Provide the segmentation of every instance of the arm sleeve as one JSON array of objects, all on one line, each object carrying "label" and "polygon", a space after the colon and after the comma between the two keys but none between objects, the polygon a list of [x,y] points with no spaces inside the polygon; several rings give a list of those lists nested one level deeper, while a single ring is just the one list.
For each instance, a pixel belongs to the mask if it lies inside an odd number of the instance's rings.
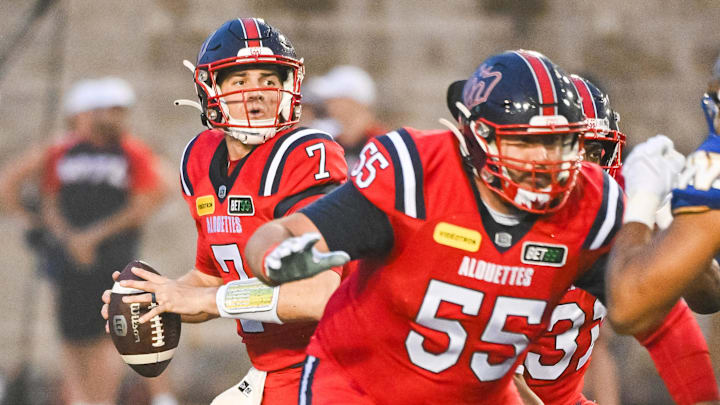
[{"label": "arm sleeve", "polygon": [[673,399],[677,404],[686,405],[707,401],[714,401],[720,399],[720,395],[713,371],[708,347],[701,330],[685,301],[680,299],[658,327],[648,332],[636,335],[635,338],[648,350],[657,370]]},{"label": "arm sleeve", "polygon": [[383,256],[390,252],[394,240],[393,231],[388,216],[373,204],[358,191],[352,183],[346,183],[324,197],[299,211],[310,219],[320,231],[326,241],[330,250],[342,250],[346,252],[354,259]]}]

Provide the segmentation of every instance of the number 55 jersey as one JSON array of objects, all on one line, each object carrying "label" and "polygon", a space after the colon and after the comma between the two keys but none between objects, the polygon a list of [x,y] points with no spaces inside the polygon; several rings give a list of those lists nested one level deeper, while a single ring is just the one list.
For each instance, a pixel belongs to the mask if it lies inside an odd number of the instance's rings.
[{"label": "number 55 jersey", "polygon": [[[222,132],[215,130],[207,130],[198,135],[186,146],[181,163],[181,183],[185,199],[196,224],[198,237],[197,244],[196,269],[212,276],[222,278],[223,282],[248,278],[244,265],[243,253],[246,242],[255,230],[264,223],[292,212],[325,194],[345,180],[347,171],[342,148],[325,133],[312,129],[298,128],[281,132],[263,144],[257,146],[240,161],[228,163],[227,145]],[[316,322],[304,322],[279,325],[239,319],[237,332],[242,336],[254,368],[265,371],[273,371],[301,363],[305,356],[305,348],[316,326]]]},{"label": "number 55 jersey", "polygon": [[[344,370],[348,380],[376,403],[409,404],[493,404],[520,403],[510,380],[530,342],[547,329],[553,308],[572,283],[593,290],[602,288],[602,260],[623,216],[623,194],[617,183],[597,166],[583,164],[575,187],[563,208],[549,215],[525,215],[512,227],[496,221],[481,198],[473,177],[463,165],[454,136],[448,131],[420,131],[404,128],[376,138],[365,146],[349,183],[302,210],[320,230],[331,250],[347,250],[353,258],[362,258],[356,271],[344,281],[329,302],[307,353]],[[321,398],[322,392],[312,392],[313,403],[332,403],[333,399]]]}]

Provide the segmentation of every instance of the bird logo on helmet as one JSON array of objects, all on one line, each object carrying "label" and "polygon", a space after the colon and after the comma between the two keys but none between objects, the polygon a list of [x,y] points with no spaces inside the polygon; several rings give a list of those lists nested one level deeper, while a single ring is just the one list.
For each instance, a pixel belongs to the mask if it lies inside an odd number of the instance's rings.
[{"label": "bird logo on helmet", "polygon": [[622,151],[626,142],[626,135],[619,130],[618,123],[621,116],[610,107],[609,97],[590,81],[574,74],[570,77],[581,98],[583,110],[588,123],[588,130],[584,135],[586,158],[594,146],[599,147],[600,154],[598,164],[615,179],[620,175],[622,156]]},{"label": "bird logo on helmet", "polygon": [[[461,125],[461,131],[453,131],[460,142],[460,150],[463,158],[485,185],[506,201],[522,210],[535,213],[545,213],[557,210],[564,204],[573,188],[581,166],[583,143],[581,134],[586,131],[587,126],[577,91],[566,74],[546,57],[536,51],[516,50],[495,55],[483,61],[468,80],[453,83],[448,90],[448,106]],[[514,138],[522,142],[537,142],[541,144],[559,136],[561,155],[559,160],[528,160],[505,154],[500,141]],[[518,178],[529,179],[521,182]]]},{"label": "bird logo on helmet", "polygon": [[[260,144],[271,138],[279,131],[289,128],[298,123],[301,111],[300,102],[300,89],[304,74],[303,60],[297,57],[294,48],[286,36],[259,18],[239,18],[226,22],[209,36],[202,45],[198,55],[196,68],[189,62],[184,62],[194,73],[194,81],[200,104],[179,99],[176,103],[200,107],[203,124],[211,128],[221,129],[231,136],[247,144]],[[279,102],[275,110],[274,117],[265,119],[251,119],[246,113],[244,117],[235,117],[231,116],[226,99],[227,95],[242,93],[243,102],[247,104],[247,92],[267,91],[277,91]],[[283,85],[277,88],[252,88],[223,93],[219,85],[224,74],[242,68],[270,69],[278,72]]]}]

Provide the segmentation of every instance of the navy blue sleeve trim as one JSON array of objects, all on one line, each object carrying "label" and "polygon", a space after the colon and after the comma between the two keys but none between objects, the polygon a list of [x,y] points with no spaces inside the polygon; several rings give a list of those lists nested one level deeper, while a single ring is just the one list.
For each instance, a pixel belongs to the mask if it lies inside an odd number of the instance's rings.
[{"label": "navy blue sleeve trim", "polygon": [[188,164],[189,157],[193,146],[195,142],[196,142],[200,135],[197,135],[187,144],[183,153],[181,164],[181,181],[184,193],[188,196],[194,195],[194,190],[191,182],[189,176],[187,168]]},{"label": "navy blue sleeve trim", "polygon": [[320,231],[327,243],[330,250],[342,250],[346,252],[354,259],[385,256],[391,251],[394,241],[394,235],[389,219],[386,214],[374,205],[358,191],[352,183],[348,182],[339,187],[326,196],[299,210],[310,219]]},{"label": "navy blue sleeve trim", "polygon": [[622,224],[622,218],[624,211],[624,195],[623,191],[614,179],[613,179],[606,173],[604,173],[603,192],[602,202],[591,228],[583,244],[583,249],[588,249],[593,250],[607,245],[619,230]]},{"label": "navy blue sleeve trim", "polygon": [[404,183],[402,177],[403,174],[399,157],[395,148],[392,142],[387,135],[377,137],[377,139],[385,148],[388,152],[392,161],[394,170],[395,184],[395,208],[404,213]]},{"label": "navy blue sleeve trim", "polygon": [[[421,219],[425,219],[426,215],[423,186],[423,170],[419,155],[415,144],[412,138],[404,128],[399,130],[377,137],[378,141],[383,145],[388,152],[393,164],[395,180],[395,208],[409,216]],[[414,189],[405,190],[404,176],[412,176],[414,179]],[[406,205],[406,194],[412,193],[408,197],[414,201],[414,207],[410,207]],[[401,140],[400,144],[396,144],[390,136],[398,136]],[[407,154],[398,152],[398,147],[404,148]]]},{"label": "navy blue sleeve trim", "polygon": [[279,218],[285,216],[289,210],[302,200],[314,196],[327,194],[341,185],[338,183],[329,183],[327,184],[323,184],[311,187],[296,194],[287,197],[279,202],[276,206],[273,213],[273,218]]},{"label": "navy blue sleeve trim", "polygon": [[608,252],[596,260],[590,268],[579,278],[575,281],[574,285],[579,288],[581,288],[599,299],[602,304],[606,306],[605,283],[606,270],[609,256]]},{"label": "navy blue sleeve trim", "polygon": [[401,129],[397,131],[403,139],[408,150],[414,170],[415,178],[415,195],[417,214],[417,218],[422,219],[426,218],[424,199],[424,182],[423,184],[424,175],[423,168],[417,148],[413,139],[405,129]]},{"label": "navy blue sleeve trim", "polygon": [[609,181],[609,175],[604,173],[603,178],[603,187],[602,202],[600,208],[597,212],[595,219],[591,228],[583,244],[583,249],[588,249],[590,245],[593,241],[598,233],[604,221],[608,207]]}]

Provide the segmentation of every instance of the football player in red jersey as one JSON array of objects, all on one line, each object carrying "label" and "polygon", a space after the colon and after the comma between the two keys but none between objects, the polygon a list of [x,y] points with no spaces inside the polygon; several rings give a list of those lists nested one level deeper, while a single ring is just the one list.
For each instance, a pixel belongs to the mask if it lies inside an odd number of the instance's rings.
[{"label": "football player in red jersey", "polygon": [[[582,394],[583,380],[606,310],[602,302],[593,295],[581,289],[572,287],[560,301],[553,313],[550,330],[539,340],[531,344],[523,368],[526,383],[545,404],[592,404]],[[720,399],[709,355],[707,344],[697,323],[686,303],[681,299],[661,324],[635,336],[640,343],[647,348],[674,401],[679,404],[690,404]],[[618,128],[619,115],[610,108],[608,97],[590,82],[572,74],[571,79],[578,90],[590,130],[585,133],[585,160],[598,164],[617,180],[620,175],[622,150],[625,143],[625,136]]]},{"label": "football player in red jersey", "polygon": [[404,404],[439,403],[466,404],[492,403],[515,404],[522,403],[511,379],[529,344],[547,329],[553,307],[573,282],[590,290],[602,277],[602,265],[623,213],[623,194],[617,183],[598,166],[581,163],[585,122],[577,91],[565,73],[540,53],[521,50],[501,53],[485,60],[464,86],[459,118],[461,130],[449,123],[450,130],[426,131],[402,128],[371,140],[363,149],[360,162],[351,175],[352,181],[297,213],[262,226],[248,242],[245,254],[255,275],[272,285],[309,276],[327,267],[316,259],[361,258],[357,270],[344,281],[332,297],[308,349],[301,388],[301,403]]},{"label": "football player in red jersey", "polygon": [[265,222],[292,213],[345,181],[347,170],[342,148],[327,134],[314,129],[296,127],[300,113],[300,88],[304,73],[303,63],[286,37],[260,18],[241,18],[227,22],[210,35],[202,46],[193,72],[204,123],[210,127],[189,142],[183,153],[180,178],[183,193],[196,224],[198,234],[196,268],[175,281],[137,269],[135,273],[148,281],[122,282],[124,288],[135,288],[154,293],[129,298],[126,302],[147,302],[154,298],[159,305],[139,321],[146,321],[164,310],[184,314],[183,321],[204,320],[219,316],[236,318],[238,334],[243,337],[253,368],[241,382],[216,398],[212,404],[293,404],[297,402],[301,368],[307,345],[329,296],[340,283],[340,268],[334,268],[310,279],[270,289],[251,276],[242,253],[247,240],[254,230]]}]

